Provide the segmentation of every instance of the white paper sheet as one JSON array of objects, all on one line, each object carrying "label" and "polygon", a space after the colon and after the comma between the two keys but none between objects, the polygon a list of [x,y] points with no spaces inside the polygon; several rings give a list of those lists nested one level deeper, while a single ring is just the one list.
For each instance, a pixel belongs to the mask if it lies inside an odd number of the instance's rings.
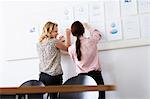
[{"label": "white paper sheet", "polygon": [[139,12],[140,13],[146,13],[150,12],[150,0],[138,0]]},{"label": "white paper sheet", "polygon": [[122,32],[121,27],[121,23],[120,19],[115,19],[111,20],[106,20],[106,27],[107,37],[108,41],[117,40],[121,40],[122,38]]},{"label": "white paper sheet", "polygon": [[88,23],[89,22],[88,11],[88,5],[76,5],[74,8],[74,20],[77,21],[77,20],[83,22],[87,22]]},{"label": "white paper sheet", "polygon": [[137,0],[121,0],[121,16],[123,16],[136,15],[137,13]]},{"label": "white paper sheet", "polygon": [[90,3],[89,6],[89,13],[90,11],[89,15],[90,21],[101,20],[105,19],[104,18],[104,2],[101,1],[99,2]]},{"label": "white paper sheet", "polygon": [[138,16],[129,16],[131,17],[124,18],[122,22],[123,24],[123,38],[126,39],[136,39],[134,38],[139,39],[140,37],[140,33],[139,20]]},{"label": "white paper sheet", "polygon": [[62,21],[65,28],[70,28],[71,25],[74,20],[73,12],[73,8],[71,7],[65,7],[63,10]]},{"label": "white paper sheet", "polygon": [[102,39],[101,41],[106,41],[105,26],[104,10],[104,3],[102,0],[101,2],[97,2],[91,3],[89,5],[89,17],[90,23],[92,26],[93,27],[99,29],[101,31]]},{"label": "white paper sheet", "polygon": [[65,35],[65,32],[66,28],[70,28],[72,23],[74,22],[73,9],[73,7],[64,6],[66,7],[62,8],[61,19],[60,27],[61,31],[61,34]]},{"label": "white paper sheet", "polygon": [[[65,32],[66,34],[66,29],[69,28],[70,30],[71,26],[71,25],[74,21],[73,8],[72,6],[63,6],[65,7],[60,10],[62,10],[61,19],[62,17],[61,21],[59,29],[60,29],[60,35],[63,35],[66,39],[66,35]],[[71,42],[74,42],[74,38],[71,34]]]},{"label": "white paper sheet", "polygon": [[150,38],[150,14],[144,14],[140,16],[140,20],[141,26],[140,24],[141,30],[141,34],[142,38]]},{"label": "white paper sheet", "polygon": [[120,5],[119,0],[106,0],[105,3],[105,14],[106,20],[109,19],[120,18]]}]

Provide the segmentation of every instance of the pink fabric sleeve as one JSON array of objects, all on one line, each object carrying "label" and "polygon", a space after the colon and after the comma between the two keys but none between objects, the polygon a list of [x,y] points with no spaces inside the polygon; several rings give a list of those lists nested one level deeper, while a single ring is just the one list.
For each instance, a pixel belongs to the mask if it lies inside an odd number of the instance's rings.
[{"label": "pink fabric sleeve", "polygon": [[101,35],[99,30],[97,29],[90,29],[91,38],[90,36],[90,38],[96,42],[94,43],[99,43],[97,42],[101,39]]}]

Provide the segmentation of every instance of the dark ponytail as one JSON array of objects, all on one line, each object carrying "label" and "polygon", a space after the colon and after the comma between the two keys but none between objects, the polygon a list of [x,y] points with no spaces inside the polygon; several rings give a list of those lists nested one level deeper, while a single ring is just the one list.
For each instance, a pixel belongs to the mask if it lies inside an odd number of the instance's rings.
[{"label": "dark ponytail", "polygon": [[76,52],[78,61],[82,60],[81,59],[81,50],[80,49],[81,45],[79,37],[77,37],[76,44]]},{"label": "dark ponytail", "polygon": [[77,37],[76,44],[76,52],[78,61],[81,61],[81,58],[82,54],[80,49],[81,47],[80,37],[83,36],[84,30],[84,28],[81,22],[77,21],[75,21],[71,26],[71,31],[74,37],[75,35]]}]

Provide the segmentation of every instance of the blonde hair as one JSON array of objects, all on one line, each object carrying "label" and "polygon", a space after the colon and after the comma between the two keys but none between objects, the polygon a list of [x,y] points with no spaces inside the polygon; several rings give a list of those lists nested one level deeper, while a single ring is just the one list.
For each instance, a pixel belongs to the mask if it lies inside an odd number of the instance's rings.
[{"label": "blonde hair", "polygon": [[48,22],[44,25],[42,33],[39,39],[39,42],[41,42],[46,38],[50,38],[51,33],[55,26],[57,27],[59,25],[55,23],[48,21],[50,22]]}]

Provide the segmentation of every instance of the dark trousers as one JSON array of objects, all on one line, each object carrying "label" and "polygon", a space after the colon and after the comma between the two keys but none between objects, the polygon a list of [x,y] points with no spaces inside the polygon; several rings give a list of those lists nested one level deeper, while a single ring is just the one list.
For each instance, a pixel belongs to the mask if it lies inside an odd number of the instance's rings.
[{"label": "dark trousers", "polygon": [[[86,75],[90,76],[95,80],[98,85],[104,85],[103,77],[102,76],[101,71],[91,71],[87,73],[81,73],[78,75]],[[99,91],[99,98],[97,99],[105,99],[105,91]]]},{"label": "dark trousers", "polygon": [[[45,85],[45,86],[52,85],[61,85],[63,80],[62,75],[63,74],[60,75],[52,76],[42,72],[40,74],[39,80],[43,82]],[[57,97],[58,93],[50,93],[52,94],[48,94],[50,95],[50,99],[57,99]]]}]

